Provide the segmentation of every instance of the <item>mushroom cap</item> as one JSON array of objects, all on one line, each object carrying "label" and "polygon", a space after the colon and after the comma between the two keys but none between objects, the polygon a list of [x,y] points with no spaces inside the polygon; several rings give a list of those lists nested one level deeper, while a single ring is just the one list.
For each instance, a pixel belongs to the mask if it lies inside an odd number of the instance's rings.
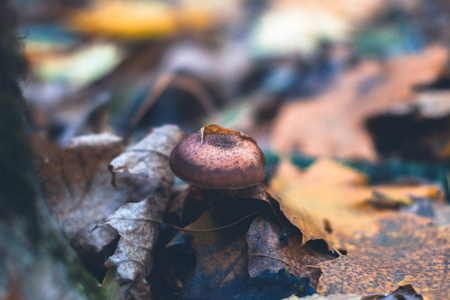
[{"label": "mushroom cap", "polygon": [[264,173],[265,157],[255,141],[250,137],[240,132],[214,125],[209,125],[204,127],[197,133],[190,135],[180,142],[173,150],[170,157],[170,166],[175,175],[184,181],[202,188],[211,189],[239,189],[260,183],[264,180]]}]

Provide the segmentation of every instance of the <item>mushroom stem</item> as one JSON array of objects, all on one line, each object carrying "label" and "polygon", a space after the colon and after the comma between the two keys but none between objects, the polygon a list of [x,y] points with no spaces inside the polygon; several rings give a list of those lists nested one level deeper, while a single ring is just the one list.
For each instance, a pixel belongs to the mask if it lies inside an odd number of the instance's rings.
[{"label": "mushroom stem", "polygon": [[229,196],[226,189],[221,189],[215,190],[209,189],[205,189],[207,200],[210,206],[212,218],[216,221],[218,225],[223,225],[242,216],[243,215],[239,213],[240,211],[233,202],[228,201]]}]

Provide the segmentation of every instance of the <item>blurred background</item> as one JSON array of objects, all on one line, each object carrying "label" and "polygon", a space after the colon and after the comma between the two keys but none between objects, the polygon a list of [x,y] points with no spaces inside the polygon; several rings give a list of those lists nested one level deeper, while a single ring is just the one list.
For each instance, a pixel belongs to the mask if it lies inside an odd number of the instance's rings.
[{"label": "blurred background", "polygon": [[443,0],[235,0],[221,1],[199,0],[147,1],[141,0],[14,0],[19,12],[20,32],[30,72],[22,83],[33,133],[66,146],[74,136],[109,131],[121,136],[130,142],[139,138],[153,126],[170,123],[178,125],[189,134],[195,132],[204,125],[214,123],[242,131],[254,137],[267,155],[269,164],[285,154],[293,155],[294,161],[301,165],[319,156],[331,157],[371,167],[375,163],[405,161],[421,163],[429,166],[446,164],[450,156],[450,87],[448,47],[450,39],[450,2]]}]

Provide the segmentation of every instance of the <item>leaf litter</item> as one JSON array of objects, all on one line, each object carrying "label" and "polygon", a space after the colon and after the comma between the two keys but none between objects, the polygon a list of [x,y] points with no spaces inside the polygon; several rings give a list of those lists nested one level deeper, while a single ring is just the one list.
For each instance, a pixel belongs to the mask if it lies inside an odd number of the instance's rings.
[{"label": "leaf litter", "polygon": [[[117,276],[122,284],[126,285],[125,292],[132,294],[138,292],[132,288],[138,286],[149,290],[148,285],[144,285],[139,282],[149,275],[152,266],[151,249],[158,237],[158,228],[169,205],[171,187],[174,179],[167,162],[172,149],[185,134],[175,126],[168,125],[155,129],[142,141],[126,151],[121,139],[110,134],[82,136],[73,140],[70,146],[49,158],[49,163],[42,167],[40,174],[46,185],[48,192],[48,204],[62,226],[64,234],[74,248],[86,262],[95,261],[102,264],[101,255],[105,255],[105,247],[115,241],[120,234],[120,238],[115,254],[109,258],[105,266],[109,267],[117,266]],[[151,223],[144,226],[138,225],[143,216]],[[107,167],[111,164],[109,168],[114,174],[115,188],[111,183],[111,174]],[[134,243],[141,240],[144,249]],[[135,259],[135,264],[128,263],[131,258]],[[146,168],[142,161],[151,163]],[[132,285],[131,292],[127,289]],[[39,157],[45,157],[44,153]]]},{"label": "leaf litter", "polygon": [[[294,277],[304,280],[302,284],[325,294],[338,293],[367,295],[372,292],[389,293],[398,285],[412,284],[424,296],[435,295],[448,289],[444,282],[435,281],[446,270],[429,268],[435,285],[423,278],[423,267],[409,267],[410,271],[404,271],[406,266],[420,266],[418,259],[431,249],[424,241],[433,241],[434,260],[421,260],[431,266],[442,264],[448,255],[442,248],[448,242],[443,225],[427,229],[429,218],[417,223],[415,219],[401,228],[395,221],[406,219],[391,212],[416,201],[409,196],[433,198],[439,203],[442,196],[436,185],[406,186],[385,186],[367,187],[365,175],[328,159],[320,159],[303,173],[283,160],[271,182],[270,190],[280,196],[275,197],[262,186],[258,185],[241,190],[232,190],[225,193],[226,202],[209,202],[213,206],[189,226],[186,230],[205,229],[223,226],[261,208],[263,214],[252,221],[248,219],[229,229],[204,233],[179,233],[164,251],[180,245],[186,246],[181,254],[194,253],[195,263],[180,276],[166,268],[183,296],[205,298],[219,296],[231,286],[239,285],[243,292],[256,293],[251,280],[269,272],[275,274],[283,269]],[[87,161],[84,165],[84,179],[98,178],[103,183],[102,187],[111,187],[111,178],[106,165],[113,174],[118,190],[110,189],[115,193],[130,182],[140,183],[110,215],[88,220],[54,210],[63,225],[67,214],[71,217],[77,227],[64,227],[67,235],[103,236],[97,230],[110,228],[109,235],[120,238],[116,251],[104,265],[117,275],[120,294],[129,299],[143,299],[150,296],[150,288],[147,279],[153,267],[155,256],[154,248],[160,234],[160,224],[164,222],[164,215],[173,203],[170,194],[173,178],[167,163],[171,149],[185,135],[173,126],[166,126],[152,131],[147,138],[118,156],[125,149],[120,138],[104,135],[78,138],[66,149],[55,155],[53,149],[46,164],[45,154],[39,155],[41,164],[46,165],[40,173],[46,177],[51,197],[66,195],[59,207],[62,212],[75,200],[87,201],[92,192],[80,176],[71,179],[69,170],[74,162],[79,167],[84,155],[104,159],[105,163]],[[215,195],[191,187],[180,194],[178,202],[172,209],[183,220],[196,219],[196,213],[190,206],[207,208],[208,197]],[[406,240],[421,243],[420,249],[413,243],[402,244],[402,240],[395,241],[397,253],[379,241],[400,235]],[[367,202],[378,198],[403,204],[382,210]],[[366,282],[362,279],[375,270],[383,275]],[[385,231],[387,238],[382,238],[380,226],[387,226],[390,222],[394,224]],[[392,269],[392,274],[378,271],[381,264]],[[414,256],[398,258],[398,253],[404,253],[408,250]],[[346,255],[336,258],[335,245]],[[280,233],[287,229],[290,235],[280,239]],[[385,260],[374,261],[375,255],[382,255]],[[345,274],[336,279],[336,273],[345,269]],[[91,210],[88,202],[78,207]],[[436,243],[436,237],[442,240],[441,244]],[[181,262],[175,257],[167,257],[176,261]],[[63,181],[68,177],[70,185]],[[408,227],[411,232],[405,236]],[[398,260],[393,266],[391,260]],[[384,254],[383,249],[392,255]],[[196,200],[190,199],[190,193]]]},{"label": "leaf litter", "polygon": [[[314,293],[310,284],[327,294],[337,292],[365,294],[373,290],[380,293],[362,299],[383,298],[387,292],[394,297],[416,297],[409,282],[426,298],[448,294],[445,276],[431,284],[433,278],[439,277],[448,259],[447,250],[440,252],[448,241],[448,206],[444,203],[439,189],[432,185],[399,185],[367,186],[364,175],[329,160],[319,160],[305,172],[287,167],[284,160],[267,192],[262,186],[227,193],[227,202],[220,205],[209,200],[210,196],[191,187],[171,198],[173,177],[167,167],[166,160],[172,140],[162,134],[152,140],[129,147],[123,156],[116,157],[126,149],[120,138],[97,135],[76,138],[70,146],[62,149],[41,143],[36,160],[48,188],[49,202],[62,225],[63,231],[85,261],[95,253],[95,261],[102,263],[117,246],[116,253],[108,258],[109,276],[120,279],[122,293],[136,299],[148,298],[150,291],[146,281],[162,275],[172,279],[178,295],[209,295],[217,300],[227,296],[261,299],[269,291],[259,290],[255,286],[288,287],[281,293],[285,298],[291,293],[301,296]],[[365,61],[351,68],[349,62],[345,62],[347,70],[334,85],[323,84],[324,75],[312,72],[314,84],[321,90],[327,86],[330,90],[316,97],[285,105],[277,116],[277,110],[287,94],[297,96],[307,83],[296,81],[298,76],[311,80],[307,68],[315,69],[321,57],[311,64],[308,56],[293,60],[281,58],[282,67],[268,54],[267,73],[263,84],[256,78],[258,88],[251,92],[265,101],[251,101],[233,86],[244,80],[254,81],[255,77],[245,78],[245,73],[259,68],[261,61],[254,62],[247,51],[237,59],[234,51],[232,61],[247,61],[246,69],[231,73],[239,76],[218,76],[207,70],[205,77],[213,87],[224,87],[232,97],[244,97],[246,105],[258,111],[252,117],[241,119],[251,129],[267,134],[271,126],[260,122],[269,119],[259,112],[267,110],[277,119],[272,136],[273,147],[281,151],[299,150],[307,154],[376,159],[390,152],[379,152],[375,125],[387,115],[418,112],[424,118],[447,118],[446,95],[427,90],[441,75],[447,59],[446,51],[438,47],[430,47],[425,52],[383,62]],[[46,113],[41,114],[41,128],[67,126],[59,140],[65,142],[82,132],[98,132],[103,128],[105,108],[115,98],[138,98],[155,88],[154,77],[166,62],[164,53],[171,49],[166,38],[181,34],[180,25],[196,28],[198,18],[172,22],[183,14],[197,11],[181,9],[178,15],[175,6],[162,5],[153,18],[144,18],[141,28],[129,17],[141,8],[148,11],[155,5],[93,1],[93,5],[80,9],[68,20],[82,31],[94,40],[96,35],[114,37],[120,41],[120,47],[113,37],[108,44],[129,54],[128,58],[112,58],[113,65],[120,64],[97,82],[85,81],[73,96],[59,90],[53,97],[60,98],[51,110],[60,114],[53,123],[45,120]],[[279,4],[266,5],[261,22],[266,22],[264,15],[282,23],[255,23],[254,34],[265,28],[270,30],[286,24],[284,16],[304,15],[304,11],[312,12],[321,20],[329,20],[324,27],[309,16],[305,20],[336,41],[348,36],[348,25],[375,13],[383,3],[376,0],[355,9],[354,0],[335,5],[326,0],[317,3],[284,1],[284,11],[272,11]],[[226,225],[260,208],[264,211],[252,221],[248,219],[229,229],[204,233],[178,233],[178,243],[164,248],[174,231],[157,229],[161,222],[172,222],[182,227],[202,229]],[[299,34],[287,44],[277,43],[270,45],[278,52],[314,52],[320,42],[316,35],[309,40]],[[448,157],[446,134],[423,141],[431,152],[441,158]],[[174,254],[166,267],[169,275],[153,269],[153,277],[146,276],[159,261],[158,251]],[[143,108],[143,121],[162,114],[172,95],[156,103],[164,108],[150,114]],[[369,271],[376,272],[376,262],[393,270],[385,276],[385,283],[377,274],[371,281]],[[207,27],[216,23],[225,10],[206,12]],[[425,263],[432,265],[434,260],[425,250],[425,244],[435,254],[437,269],[422,266],[417,257],[426,256]],[[180,249],[186,252],[192,261],[180,267]],[[128,9],[132,12],[117,19],[109,16]],[[193,79],[200,88],[203,82],[188,74],[181,74],[182,78]],[[434,102],[442,104],[442,108],[429,111],[427,105]],[[81,19],[96,16],[91,25],[86,26]],[[116,190],[111,185],[107,165],[113,173]],[[141,41],[157,39],[163,41],[159,46]],[[337,258],[330,252],[336,248],[345,254]],[[189,113],[175,114],[177,123]],[[238,7],[238,0],[221,7]],[[227,41],[221,51],[228,52],[231,43]],[[422,269],[428,271],[431,278],[424,278]],[[72,91],[66,82],[60,88]],[[153,140],[157,149],[147,149]],[[130,116],[119,109],[122,119]],[[136,129],[148,129],[143,122]],[[111,25],[102,28],[102,20]],[[302,294],[294,285],[308,292]],[[326,295],[327,300],[340,296]],[[183,71],[195,69],[191,64]],[[41,93],[28,93],[32,98]],[[114,128],[121,132],[128,132],[123,128]],[[390,266],[390,259],[399,260]],[[352,285],[341,284],[341,279]],[[195,252],[186,250],[189,245]],[[184,275],[177,274],[184,268]]]},{"label": "leaf litter", "polygon": [[311,166],[302,172],[295,168],[287,161],[282,162],[271,184],[271,188],[277,192],[290,204],[307,209],[318,223],[328,220],[331,228],[331,235],[335,243],[346,250],[346,254],[335,259],[322,262],[317,265],[323,273],[319,280],[318,291],[323,294],[351,294],[366,295],[372,293],[388,293],[400,286],[410,285],[426,299],[438,299],[449,292],[450,288],[447,276],[448,271],[446,266],[450,253],[448,243],[450,237],[448,224],[443,224],[436,220],[409,213],[400,213],[400,206],[392,206],[379,209],[364,201],[373,197],[373,190],[378,191],[374,194],[408,204],[422,198],[429,200],[432,208],[442,206],[443,195],[437,185],[415,185],[366,186],[363,174],[328,159],[319,159]]},{"label": "leaf litter", "polygon": [[[191,224],[185,227],[185,230],[195,231],[200,229],[204,230],[227,224],[231,224],[233,220],[237,220],[254,212],[263,215],[250,223],[254,216],[250,220],[246,219],[227,229],[211,232],[179,232],[168,245],[168,249],[181,245],[188,245],[185,249],[185,258],[190,259],[187,254],[191,251],[195,252],[196,262],[195,267],[183,285],[182,296],[189,298],[214,298],[217,293],[222,293],[226,286],[240,283],[239,288],[245,286],[256,293],[251,286],[252,279],[262,276],[265,271],[276,273],[283,269],[296,278],[302,278],[302,286],[309,286],[312,290],[317,284],[321,271],[313,266],[323,261],[336,258],[330,251],[326,241],[318,236],[316,241],[310,240],[303,246],[302,230],[311,230],[320,231],[323,236],[327,234],[312,223],[300,229],[291,224],[288,219],[279,208],[278,201],[260,185],[257,185],[240,190],[232,190],[226,191],[221,200],[212,202],[210,209],[206,210],[201,217]],[[291,234],[281,238],[282,228],[286,228]],[[203,201],[208,201],[208,197],[219,194],[204,193]],[[185,209],[189,210],[190,204],[186,203]],[[277,288],[283,288],[281,282]],[[305,224],[310,222],[306,219]],[[184,194],[183,197],[190,198]],[[239,206],[239,210],[234,209]]]},{"label": "leaf litter", "polygon": [[415,98],[415,87],[433,82],[443,73],[448,56],[447,50],[439,46],[432,46],[422,53],[389,60],[382,64],[372,61],[366,61],[347,71],[335,84],[333,88],[313,99],[305,99],[301,102],[285,105],[278,115],[273,128],[271,139],[273,149],[282,152],[300,151],[306,155],[317,156],[332,156],[340,158],[374,160],[378,158],[373,142],[365,126],[366,120],[375,115],[398,110]]}]

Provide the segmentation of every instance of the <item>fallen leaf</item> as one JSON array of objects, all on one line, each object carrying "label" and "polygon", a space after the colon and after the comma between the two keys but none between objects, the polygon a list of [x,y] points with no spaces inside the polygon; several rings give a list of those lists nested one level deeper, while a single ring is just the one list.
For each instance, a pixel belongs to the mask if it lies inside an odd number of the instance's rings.
[{"label": "fallen leaf", "polygon": [[165,125],[153,129],[143,140],[127,149],[127,151],[113,160],[108,167],[114,177],[118,173],[128,172],[132,174],[136,174],[147,178],[151,178],[158,184],[172,185],[174,178],[173,174],[169,168],[169,157],[172,150],[186,135],[176,125]]},{"label": "fallen leaf", "polygon": [[173,214],[176,216],[176,220],[174,222],[180,223],[180,226],[185,226],[193,222],[199,218],[203,212],[209,208],[208,202],[205,198],[203,190],[195,186],[186,184],[185,189],[174,198],[168,212],[169,214]]},{"label": "fallen leaf", "polygon": [[[96,224],[119,208],[123,203],[139,201],[151,195],[153,189],[142,180],[133,179],[127,174],[118,178],[118,190],[114,189],[110,183],[111,176],[108,171],[107,167],[110,161],[124,150],[121,138],[105,133],[104,134],[83,136],[73,139],[71,144],[67,148],[59,150],[59,153],[55,154],[53,149],[49,157],[43,161],[39,173],[45,184],[48,196],[47,201],[53,214],[61,225],[64,235],[79,254],[85,259],[92,255],[99,255],[107,245],[111,243],[117,236],[117,232],[106,227],[100,228],[91,233]],[[47,157],[47,153],[36,156]],[[40,150],[45,152],[46,148]]]},{"label": "fallen leaf", "polygon": [[259,276],[267,269],[273,272],[277,272],[281,269],[286,268],[295,276],[301,278],[305,277],[309,279],[313,288],[317,286],[318,280],[321,274],[321,270],[316,265],[321,262],[334,259],[335,257],[329,254],[326,247],[321,251],[314,247],[310,246],[311,244],[302,245],[302,240],[300,236],[296,235],[282,241],[279,238],[280,228],[276,223],[275,218],[257,217],[252,223],[246,235],[248,246],[248,255],[249,261],[248,266],[248,270],[251,277],[255,277]]},{"label": "fallen leaf", "polygon": [[366,199],[372,199],[373,190],[396,199],[408,198],[412,195],[416,197],[429,197],[440,200],[442,196],[437,185],[405,186],[390,185],[380,186],[368,186],[364,184],[366,180],[365,175],[355,170],[328,159],[319,159],[303,173],[285,160],[280,165],[270,184],[270,190],[279,195],[285,205],[290,207],[294,210],[306,210],[319,226],[326,221],[330,223],[333,233],[338,232],[348,236],[359,234],[370,235],[375,233],[377,228],[375,218],[389,213],[385,210],[378,210],[366,203]]},{"label": "fallen leaf", "polygon": [[[117,267],[116,278],[120,278],[120,295],[128,299],[145,299],[150,297],[150,289],[145,277],[149,275],[153,266],[153,259],[152,250],[155,244],[159,234],[159,223],[157,220],[161,219],[164,212],[158,209],[154,199],[150,198],[137,203],[126,203],[113,214],[106,219],[105,223],[118,231],[120,238],[117,248],[114,254],[108,258],[104,266],[108,269]],[[137,293],[142,294],[142,298],[136,298],[132,295]]]},{"label": "fallen leaf", "polygon": [[288,235],[291,229],[287,227],[291,226],[291,225],[300,230],[301,236],[300,245],[304,245],[306,242],[316,240],[322,240],[327,244],[329,251],[334,251],[333,245],[331,240],[324,230],[319,226],[316,223],[305,209],[301,208],[296,208],[287,204],[283,198],[275,196],[267,191],[261,184],[242,189],[229,191],[228,194],[234,197],[249,198],[265,201],[271,209],[278,222],[282,227],[280,230],[279,234],[284,230]]},{"label": "fallen leaf", "polygon": [[[228,283],[241,279],[244,280],[248,279],[247,266],[248,261],[247,256],[247,247],[242,228],[237,229],[235,227],[227,230],[205,233],[196,233],[192,234],[182,233],[177,234],[170,245],[184,244],[189,241],[192,248],[197,255],[197,261],[194,272],[190,275],[184,285],[181,297],[188,298],[209,299],[215,291]],[[217,226],[212,219],[209,211],[207,211],[197,220],[185,228],[191,230],[213,228]]]},{"label": "fallen leaf", "polygon": [[159,226],[163,221],[163,217],[170,206],[171,187],[174,181],[174,176],[169,167],[169,157],[172,150],[181,140],[186,135],[175,125],[166,125],[153,129],[145,138],[112,161],[108,167],[113,175],[113,183],[116,184],[115,178],[118,174],[125,173],[146,180],[147,185],[152,191],[151,197],[138,203],[129,203],[125,204],[111,216],[110,215],[105,223],[116,229],[121,237],[115,252],[105,263],[106,268],[118,267],[116,276],[122,284],[121,289],[124,295],[131,299],[144,299],[150,295],[150,288],[145,279],[151,272],[153,265],[153,250],[159,235]]},{"label": "fallen leaf", "polygon": [[388,293],[400,286],[411,284],[416,291],[426,299],[442,299],[450,294],[450,282],[448,278],[448,262],[450,258],[450,229],[448,225],[438,227],[430,226],[430,219],[408,214],[391,213],[382,218],[377,219],[378,233],[372,237],[364,239],[357,243],[357,247],[349,251],[348,255],[340,257],[332,261],[327,261],[320,264],[323,273],[320,279],[318,288],[319,292],[327,294],[342,293],[355,293],[359,294],[376,293]]},{"label": "fallen leaf", "polygon": [[434,46],[419,54],[406,56],[390,60],[384,63],[378,63],[374,61],[365,61],[355,68],[346,72],[335,85],[328,91],[316,98],[306,99],[302,102],[285,105],[277,116],[272,133],[271,143],[276,150],[282,152],[299,151],[310,156],[333,156],[341,158],[359,158],[373,160],[377,158],[373,143],[369,134],[365,128],[365,121],[372,116],[383,113],[395,111],[398,106],[414,97],[414,87],[428,83],[436,79],[443,72],[448,56],[447,50],[440,47]]}]

